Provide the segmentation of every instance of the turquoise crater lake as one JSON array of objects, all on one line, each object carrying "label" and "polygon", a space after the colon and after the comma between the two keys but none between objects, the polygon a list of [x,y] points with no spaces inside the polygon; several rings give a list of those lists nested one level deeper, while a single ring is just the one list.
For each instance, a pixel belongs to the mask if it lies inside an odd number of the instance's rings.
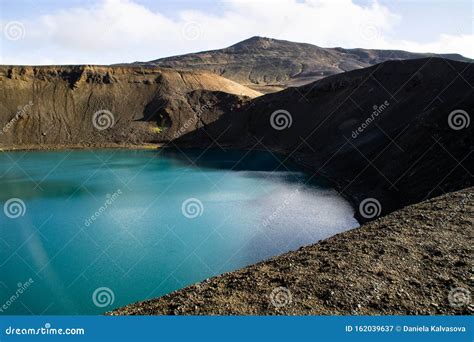
[{"label": "turquoise crater lake", "polygon": [[0,157],[0,315],[33,314],[100,314],[130,303],[160,296],[207,278],[243,267],[358,226],[351,207],[337,192],[289,162],[281,164],[282,159],[266,152],[199,150],[180,151],[164,149],[159,151],[113,150],[3,152]]}]

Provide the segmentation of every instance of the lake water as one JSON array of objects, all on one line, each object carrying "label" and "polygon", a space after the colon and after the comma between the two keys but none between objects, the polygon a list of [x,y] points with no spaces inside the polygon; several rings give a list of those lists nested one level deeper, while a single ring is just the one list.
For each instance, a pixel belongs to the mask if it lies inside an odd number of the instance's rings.
[{"label": "lake water", "polygon": [[163,295],[209,277],[233,270],[311,243],[357,226],[351,206],[333,190],[307,175],[290,163],[281,164],[281,159],[269,153],[236,151],[231,152],[190,150],[185,152],[172,151],[95,150],[91,151],[11,152],[0,154],[0,314],[99,314],[130,303]]}]

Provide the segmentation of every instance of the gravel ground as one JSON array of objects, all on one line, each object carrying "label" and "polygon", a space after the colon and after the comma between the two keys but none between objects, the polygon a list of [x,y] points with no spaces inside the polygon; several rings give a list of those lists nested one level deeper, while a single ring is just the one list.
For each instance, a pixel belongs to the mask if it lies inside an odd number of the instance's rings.
[{"label": "gravel ground", "polygon": [[442,315],[473,314],[474,308],[471,299],[473,274],[471,242],[474,216],[474,186],[404,208],[353,230],[339,234],[330,238],[240,270],[212,278],[160,298],[132,304],[109,313],[111,315],[401,315],[405,314]]}]

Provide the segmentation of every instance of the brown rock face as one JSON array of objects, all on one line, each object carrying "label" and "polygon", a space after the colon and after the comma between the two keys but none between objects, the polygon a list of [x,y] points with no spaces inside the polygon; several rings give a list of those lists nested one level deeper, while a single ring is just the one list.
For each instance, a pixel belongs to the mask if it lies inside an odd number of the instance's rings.
[{"label": "brown rock face", "polygon": [[[142,65],[152,65],[173,68],[185,68],[210,71],[264,93],[275,92],[291,86],[299,86],[310,83],[328,76],[347,71],[368,67],[389,60],[402,60],[435,56],[435,54],[412,53],[407,51],[391,50],[348,49],[338,48],[322,48],[314,45],[260,37],[253,37],[223,49],[188,54],[180,56],[175,56],[137,64]],[[447,54],[439,56],[453,60],[464,61],[471,61],[458,54]]]},{"label": "brown rock face", "polygon": [[239,84],[210,73],[181,71],[155,68],[125,67],[74,66],[66,67],[14,67],[2,66],[0,70],[0,144],[7,147],[14,146],[48,144],[81,144],[95,146],[105,143],[135,143],[168,141],[214,120],[224,111],[229,112],[236,106],[260,94]]}]

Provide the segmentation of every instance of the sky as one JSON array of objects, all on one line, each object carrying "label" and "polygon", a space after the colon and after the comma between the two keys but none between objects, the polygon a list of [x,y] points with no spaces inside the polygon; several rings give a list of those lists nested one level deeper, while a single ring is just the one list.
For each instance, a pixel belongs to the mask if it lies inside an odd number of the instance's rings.
[{"label": "sky", "polygon": [[324,47],[399,49],[416,52],[457,53],[474,58],[473,2],[469,0],[402,0],[230,0],[222,1],[198,0],[0,0],[0,64],[31,65],[58,64],[108,64],[152,60],[163,57],[226,47],[253,36],[260,36],[309,43]]}]

